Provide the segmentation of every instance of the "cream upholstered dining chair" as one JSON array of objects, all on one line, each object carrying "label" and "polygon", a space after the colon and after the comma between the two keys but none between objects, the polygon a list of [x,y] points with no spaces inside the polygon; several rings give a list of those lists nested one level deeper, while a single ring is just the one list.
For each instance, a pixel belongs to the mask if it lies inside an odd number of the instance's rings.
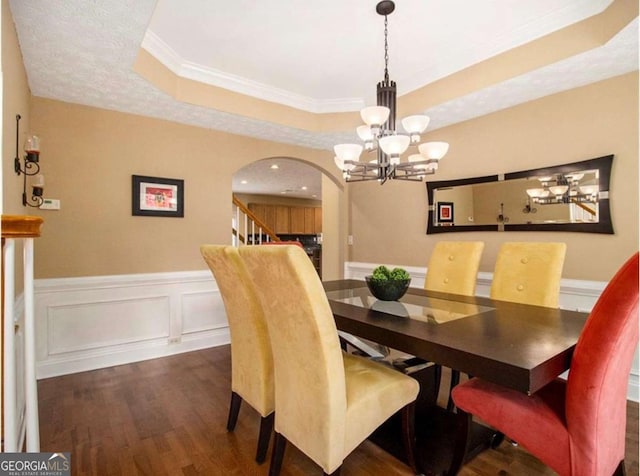
[{"label": "cream upholstered dining chair", "polygon": [[[484,242],[478,241],[439,241],[434,247],[429,260],[424,286],[426,290],[442,292],[468,296],[474,296],[476,287],[477,275],[484,246]],[[459,383],[460,375],[458,370],[452,369],[451,374],[450,389]],[[454,406],[450,391],[446,409],[452,411]],[[440,367],[436,371],[440,377]]]},{"label": "cream upholstered dining chair", "polygon": [[439,241],[434,247],[429,260],[424,286],[426,290],[436,291],[468,296],[475,296],[475,291],[478,271],[485,242],[477,241]]},{"label": "cream upholstered dining chair", "polygon": [[506,242],[501,246],[496,261],[490,292],[491,299],[501,300],[548,307],[558,307],[560,283],[566,250],[566,243],[516,242]]},{"label": "cream upholstered dining chair", "polygon": [[230,246],[214,245],[203,245],[200,249],[202,255],[212,272],[221,294],[229,323],[231,342],[232,377],[231,386],[231,401],[227,425],[228,431],[234,431],[241,404],[243,400],[253,407],[261,416],[258,444],[255,460],[260,464],[265,461],[273,426],[275,405],[274,397],[273,362],[267,327],[262,309],[252,283],[236,248]]},{"label": "cream upholstered dining chair", "polygon": [[242,247],[239,251],[252,278],[266,317],[273,352],[275,375],[275,436],[270,475],[279,475],[287,440],[293,444],[322,468],[325,474],[339,474],[343,460],[382,423],[398,411],[402,410],[403,436],[409,465],[415,472],[413,420],[414,405],[419,389],[417,381],[390,368],[364,358],[342,352],[332,312],[321,282],[311,262],[303,250],[296,246],[269,246],[265,247]]}]

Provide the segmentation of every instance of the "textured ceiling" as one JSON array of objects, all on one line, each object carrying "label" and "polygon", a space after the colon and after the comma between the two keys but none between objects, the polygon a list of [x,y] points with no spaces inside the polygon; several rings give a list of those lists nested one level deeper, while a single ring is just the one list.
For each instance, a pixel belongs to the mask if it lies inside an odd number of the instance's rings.
[{"label": "textured ceiling", "polygon": [[[278,94],[290,101],[305,100],[309,110],[352,109],[363,103],[370,104],[376,81],[382,78],[382,18],[375,14],[374,3],[360,0],[328,0],[321,2],[278,0],[277,7],[265,8],[275,3],[244,0],[222,3],[209,0],[47,0],[9,0],[32,93],[37,96],[158,118],[207,128],[320,149],[330,149],[336,143],[356,140],[355,132],[317,133],[178,102],[133,72],[132,67],[142,44],[153,54],[172,53],[173,67],[186,65],[212,84],[218,76],[232,89],[243,83],[247,94]],[[390,18],[390,71],[402,94],[464,67],[601,11],[610,0],[487,0],[472,2],[465,0],[402,0]],[[533,99],[638,69],[638,23],[637,18],[606,45],[424,111],[432,118],[430,130],[506,108]],[[309,196],[319,183],[319,172],[304,165],[293,174],[301,177],[300,184],[284,186],[263,176],[254,179],[275,194],[307,185],[311,190],[291,196]]]}]

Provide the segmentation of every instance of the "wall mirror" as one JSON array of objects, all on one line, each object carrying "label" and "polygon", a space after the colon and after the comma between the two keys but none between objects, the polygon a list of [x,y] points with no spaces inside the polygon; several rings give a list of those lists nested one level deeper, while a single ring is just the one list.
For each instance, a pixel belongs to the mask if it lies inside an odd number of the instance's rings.
[{"label": "wall mirror", "polygon": [[427,234],[473,231],[566,231],[613,234],[609,203],[609,186],[613,155],[609,155],[584,161],[556,166],[509,173],[502,176],[497,175],[445,181],[426,182],[429,204]]}]

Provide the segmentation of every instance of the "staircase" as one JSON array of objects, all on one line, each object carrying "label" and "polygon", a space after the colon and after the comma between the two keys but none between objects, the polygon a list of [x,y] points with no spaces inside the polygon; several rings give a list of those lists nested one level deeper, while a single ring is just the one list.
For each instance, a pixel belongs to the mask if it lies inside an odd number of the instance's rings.
[{"label": "staircase", "polygon": [[237,247],[245,245],[259,245],[268,242],[277,242],[281,241],[272,229],[271,229],[248,209],[249,208],[234,196],[233,197],[232,204],[233,202],[232,235],[232,244]]}]

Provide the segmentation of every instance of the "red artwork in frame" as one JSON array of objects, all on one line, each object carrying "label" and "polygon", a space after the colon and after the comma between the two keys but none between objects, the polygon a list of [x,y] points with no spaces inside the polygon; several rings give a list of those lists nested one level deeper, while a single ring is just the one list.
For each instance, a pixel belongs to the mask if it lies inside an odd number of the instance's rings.
[{"label": "red artwork in frame", "polygon": [[453,223],[454,219],[454,202],[438,202],[437,207],[437,221],[440,223]]},{"label": "red artwork in frame", "polygon": [[173,179],[133,175],[132,178],[132,215],[137,216],[154,216],[177,217],[184,217],[184,181],[179,179]]}]

